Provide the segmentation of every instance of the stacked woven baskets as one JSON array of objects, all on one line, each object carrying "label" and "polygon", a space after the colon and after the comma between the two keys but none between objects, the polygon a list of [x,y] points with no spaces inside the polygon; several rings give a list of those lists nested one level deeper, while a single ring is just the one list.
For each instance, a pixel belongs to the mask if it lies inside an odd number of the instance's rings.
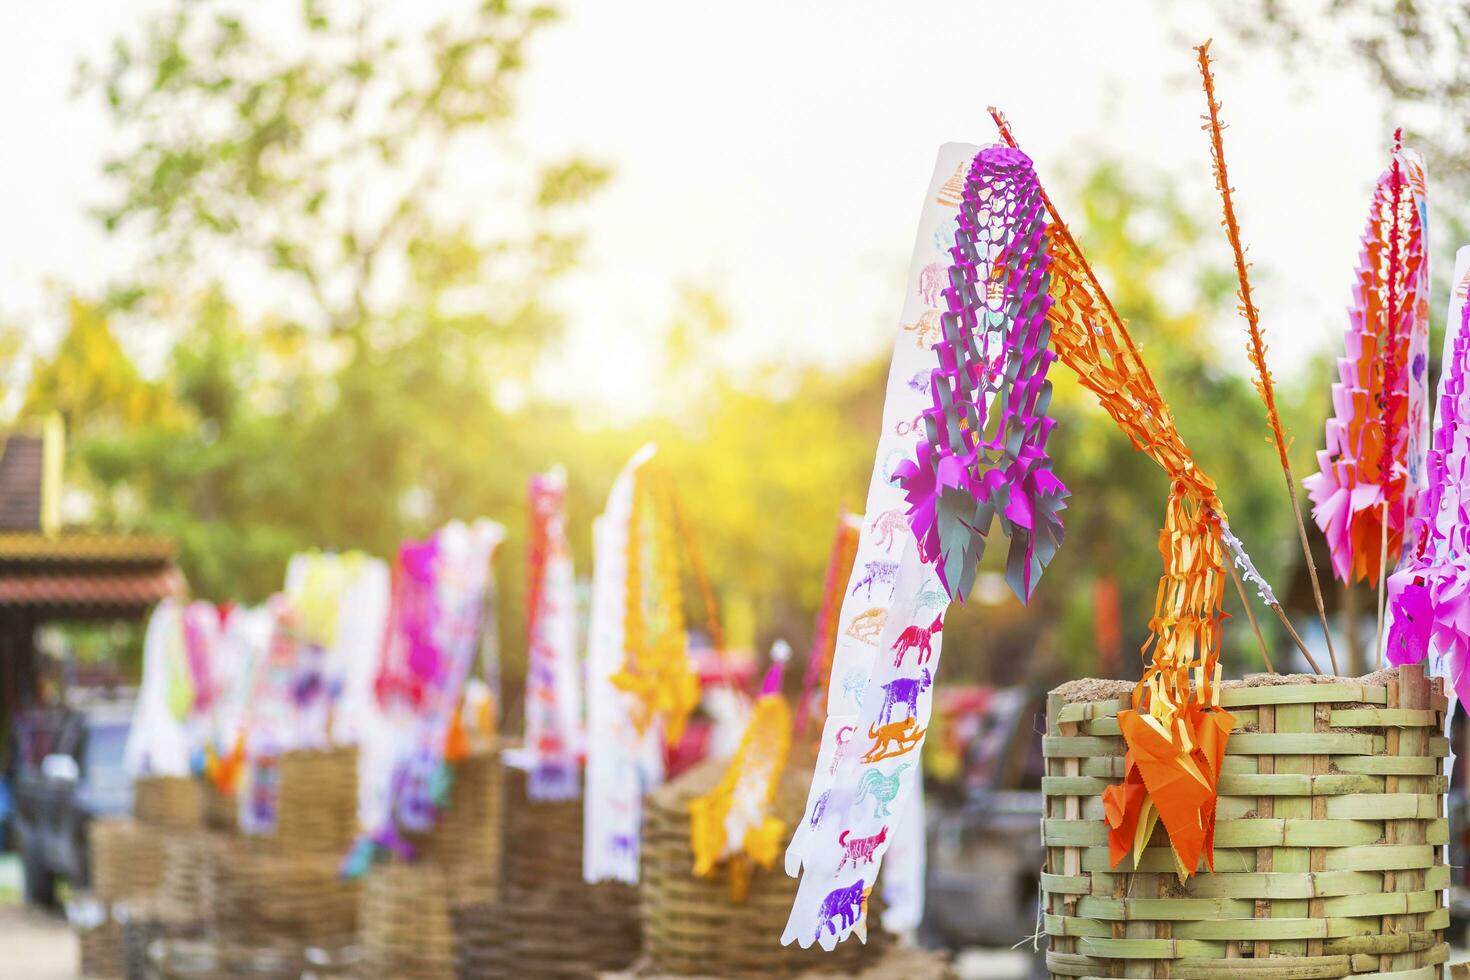
[{"label": "stacked woven baskets", "polygon": [[89,824],[89,850],[91,874],[91,892],[74,896],[69,907],[70,918],[78,934],[82,975],[88,977],[122,977],[126,975],[122,907],[128,902],[156,894],[163,884],[163,836],[157,828],[146,826],[132,819],[96,819]]},{"label": "stacked woven baskets", "polygon": [[337,871],[355,833],[357,805],[355,749],[297,750],[282,755],[278,771],[280,776],[275,835],[271,838],[218,835],[209,843],[209,872],[203,887],[208,890],[214,913],[214,933],[226,949],[258,948],[274,953],[293,950],[298,959],[309,945],[342,943],[356,932],[358,885],[341,879]]},{"label": "stacked woven baskets", "polygon": [[357,749],[350,747],[293,750],[282,755],[278,764],[279,784],[275,836],[285,852],[295,854],[335,854],[340,858],[350,847],[357,833]]},{"label": "stacked woven baskets", "polygon": [[497,895],[501,849],[501,788],[497,754],[487,746],[455,764],[450,804],[433,831],[411,839],[418,855],[412,863],[393,862],[372,870],[362,884],[358,919],[364,975],[375,980],[454,980],[456,973],[451,917],[456,909],[492,902]]},{"label": "stacked woven baskets", "polygon": [[637,888],[613,882],[589,885],[582,878],[582,801],[532,802],[526,793],[526,773],[509,765],[503,768],[505,789],[505,835],[514,845],[506,850],[500,901],[459,909],[454,918],[461,980],[510,980],[530,976],[559,980],[589,980],[605,970],[624,967],[636,959],[641,941]]},{"label": "stacked woven baskets", "polygon": [[1448,954],[1443,888],[1448,884],[1442,760],[1449,746],[1441,735],[1447,704],[1439,681],[1427,681],[1421,667],[1405,667],[1362,678],[1262,678],[1223,690],[1221,704],[1237,718],[1221,778],[1215,840],[1215,871],[1178,882],[1162,827],[1155,832],[1135,873],[1130,855],[1116,872],[1109,865],[1100,792],[1121,777],[1124,749],[1115,718],[1123,700],[1068,703],[1066,685],[1048,699],[1044,838],[1048,854],[1041,884],[1050,949],[1046,961],[1053,977],[1133,976],[1299,978],[1377,976],[1405,980],[1438,978]]},{"label": "stacked woven baskets", "polygon": [[137,779],[134,784],[134,817],[139,823],[166,830],[194,830],[203,827],[204,800],[202,786],[198,781],[187,777],[163,776],[150,776]]}]

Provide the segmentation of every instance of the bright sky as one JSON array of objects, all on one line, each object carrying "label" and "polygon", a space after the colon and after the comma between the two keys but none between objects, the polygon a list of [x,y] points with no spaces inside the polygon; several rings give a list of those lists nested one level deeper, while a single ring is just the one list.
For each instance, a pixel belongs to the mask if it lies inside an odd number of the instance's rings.
[{"label": "bright sky", "polygon": [[[1228,38],[1204,5],[1127,2],[999,3],[753,0],[720,5],[661,0],[566,0],[566,18],[534,47],[514,139],[528,154],[547,161],[573,150],[613,165],[617,179],[588,211],[588,260],[557,296],[572,325],[558,360],[570,375],[555,385],[623,415],[657,409],[657,340],[673,313],[681,282],[715,289],[736,324],[721,353],[735,364],[868,356],[892,342],[919,202],[939,143],[949,140],[986,143],[995,137],[985,106],[1004,107],[1043,178],[1097,150],[1180,176],[1202,215],[1216,215],[1191,44],[1215,33],[1218,83],[1230,128],[1226,145],[1276,370],[1287,374],[1340,339],[1358,236],[1391,127],[1360,75],[1342,59],[1306,83]],[[4,4],[0,12],[0,97],[9,136],[0,145],[0,315],[53,337],[60,320],[56,283],[92,288],[129,262],[124,244],[104,238],[84,211],[101,194],[97,168],[111,137],[99,109],[68,97],[76,61],[103,52],[111,37],[160,1],[70,0],[65,3]]]}]

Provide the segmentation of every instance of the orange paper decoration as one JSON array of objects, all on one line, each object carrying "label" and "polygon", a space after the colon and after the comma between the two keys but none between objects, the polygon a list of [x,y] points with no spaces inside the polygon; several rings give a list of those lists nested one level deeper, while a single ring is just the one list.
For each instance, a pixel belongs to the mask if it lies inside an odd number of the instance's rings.
[{"label": "orange paper decoration", "polygon": [[[1148,639],[1142,650],[1147,663],[1134,693],[1133,708],[1119,712],[1119,725],[1128,748],[1124,782],[1103,792],[1112,861],[1116,865],[1131,849],[1138,861],[1155,820],[1164,823],[1181,878],[1194,874],[1202,857],[1212,868],[1214,819],[1220,762],[1235,719],[1219,708],[1219,649],[1226,556],[1220,533],[1225,515],[1212,480],[1197,467],[1129,333],[1044,189],[1041,196],[1049,214],[1052,348],[1136,447],[1160,465],[1171,480],[1159,545],[1164,564]],[[1013,147],[1018,146],[1003,115],[991,109],[1003,139]]]}]

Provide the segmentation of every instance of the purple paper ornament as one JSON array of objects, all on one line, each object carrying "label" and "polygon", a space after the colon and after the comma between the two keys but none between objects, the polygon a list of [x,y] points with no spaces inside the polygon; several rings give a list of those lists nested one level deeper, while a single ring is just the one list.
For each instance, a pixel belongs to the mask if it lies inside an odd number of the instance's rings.
[{"label": "purple paper ornament", "polygon": [[966,178],[943,299],[947,308],[940,318],[943,338],[933,346],[939,363],[928,378],[934,404],[923,413],[926,438],[916,445],[914,458],[900,463],[894,473],[908,500],[908,517],[923,561],[932,562],[951,599],[964,600],[971,590],[993,517],[1010,541],[1006,576],[1015,593],[1025,602],[1062,541],[1064,529],[1060,516],[1068,490],[1054,474],[1046,443],[1055,422],[1048,415],[1052,387],[1045,374],[1056,356],[1050,349],[1048,254],[1044,203],[1030,158],[1018,150],[998,145],[978,152]]}]

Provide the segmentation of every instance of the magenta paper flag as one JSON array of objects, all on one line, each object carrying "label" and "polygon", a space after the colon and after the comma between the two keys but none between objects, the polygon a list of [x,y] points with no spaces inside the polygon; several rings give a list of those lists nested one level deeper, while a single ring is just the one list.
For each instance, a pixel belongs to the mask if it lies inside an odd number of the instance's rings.
[{"label": "magenta paper flag", "polygon": [[1429,655],[1433,674],[1447,677],[1462,702],[1470,692],[1466,668],[1470,655],[1470,393],[1466,390],[1470,368],[1470,249],[1469,245],[1458,252],[1447,325],[1432,444],[1428,451],[1426,487],[1410,529],[1412,556],[1388,581],[1391,620],[1386,657],[1394,664],[1417,663]]}]

